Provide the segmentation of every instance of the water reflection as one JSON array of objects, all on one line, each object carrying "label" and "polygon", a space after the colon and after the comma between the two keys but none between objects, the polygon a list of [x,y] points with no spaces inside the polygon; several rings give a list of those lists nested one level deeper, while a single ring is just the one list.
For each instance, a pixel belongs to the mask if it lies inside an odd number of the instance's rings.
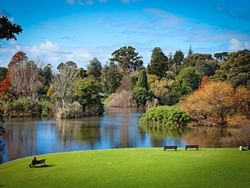
[{"label": "water reflection", "polygon": [[157,147],[165,145],[176,145],[179,147],[183,147],[187,144],[198,144],[202,147],[209,147],[232,146],[239,144],[239,142],[235,142],[235,138],[239,137],[242,138],[242,132],[246,134],[245,139],[247,143],[250,131],[250,130],[238,131],[240,130],[225,130],[206,128],[199,128],[175,131],[142,129],[143,128],[138,127],[138,122],[141,112],[139,112],[135,109],[127,108],[112,108],[107,109],[103,117],[92,117],[73,120],[65,120],[57,121],[53,120],[49,121],[41,120],[30,120],[20,121],[14,120],[6,122],[6,133],[0,140],[5,146],[0,149],[0,163],[26,156],[56,152],[83,150],[116,148],[139,147]]}]

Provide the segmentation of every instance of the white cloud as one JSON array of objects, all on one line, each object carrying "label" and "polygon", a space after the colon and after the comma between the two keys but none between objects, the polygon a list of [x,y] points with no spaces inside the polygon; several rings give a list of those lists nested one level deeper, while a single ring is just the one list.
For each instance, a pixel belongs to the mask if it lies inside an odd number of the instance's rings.
[{"label": "white cloud", "polygon": [[[8,43],[8,47],[4,47],[0,48],[0,56],[5,55],[9,55],[7,56],[11,57],[18,51],[22,51],[26,53],[29,58],[30,59],[40,61],[46,64],[49,63],[56,67],[59,63],[69,61],[73,61],[77,63],[79,67],[85,67],[94,56],[90,51],[89,49],[81,48],[75,49],[71,49],[65,48],[56,43],[54,43],[48,39],[38,45],[26,46],[21,45],[14,41],[12,41]],[[7,66],[8,62],[5,62],[1,61],[1,66]]]},{"label": "white cloud", "polygon": [[250,47],[250,43],[248,42],[242,42],[239,40],[235,38],[232,38],[229,42],[229,50],[232,51],[236,51],[244,49],[249,49]]}]

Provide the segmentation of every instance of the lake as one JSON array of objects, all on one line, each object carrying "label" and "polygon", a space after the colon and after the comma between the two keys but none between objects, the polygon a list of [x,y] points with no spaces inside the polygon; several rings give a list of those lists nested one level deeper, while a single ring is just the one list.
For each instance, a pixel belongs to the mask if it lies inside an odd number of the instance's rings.
[{"label": "lake", "polygon": [[143,147],[160,147],[166,145],[176,145],[179,147],[183,147],[187,144],[198,144],[203,147],[214,147],[229,146],[221,140],[233,134],[227,130],[204,128],[187,129],[183,131],[171,131],[149,130],[145,130],[139,127],[138,124],[139,119],[142,113],[136,109],[130,108],[107,108],[103,117],[89,117],[71,120],[33,120],[31,119],[6,121],[5,126],[6,130],[6,134],[0,138],[1,142],[3,143],[0,152],[0,163],[2,163],[22,157],[49,153],[70,151],[118,148]]}]

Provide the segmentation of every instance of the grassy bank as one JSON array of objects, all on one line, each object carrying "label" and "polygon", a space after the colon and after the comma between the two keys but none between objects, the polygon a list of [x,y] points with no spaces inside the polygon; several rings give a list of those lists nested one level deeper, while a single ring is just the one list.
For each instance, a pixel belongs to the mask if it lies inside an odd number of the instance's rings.
[{"label": "grassy bank", "polygon": [[128,188],[133,187],[137,188],[142,187],[172,187],[189,187],[193,188],[198,187],[207,188],[216,187],[238,187],[245,188],[250,187],[250,151],[240,151],[237,149],[202,149],[199,151],[186,151],[182,150],[176,151],[168,151],[164,152],[161,148],[152,148],[148,149],[127,149],[96,151],[91,151],[62,153],[39,156],[37,158],[46,158],[48,166],[41,168],[34,168],[30,169],[28,166],[32,158],[30,157],[21,159],[0,165],[0,187],[12,188],[44,188],[84,188],[101,187]]}]

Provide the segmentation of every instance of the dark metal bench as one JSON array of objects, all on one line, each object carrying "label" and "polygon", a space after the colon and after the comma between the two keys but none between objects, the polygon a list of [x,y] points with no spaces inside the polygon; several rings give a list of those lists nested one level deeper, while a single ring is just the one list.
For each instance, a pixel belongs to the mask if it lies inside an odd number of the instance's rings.
[{"label": "dark metal bench", "polygon": [[186,151],[188,148],[196,148],[197,151],[199,149],[199,145],[186,145],[185,148]]},{"label": "dark metal bench", "polygon": [[177,150],[177,146],[176,145],[173,145],[169,146],[164,146],[164,151],[166,151],[166,149],[174,149],[176,151]]},{"label": "dark metal bench", "polygon": [[30,165],[28,166],[31,168],[37,166],[35,165],[45,166],[45,163],[46,159],[43,159],[39,160],[33,159]]}]

